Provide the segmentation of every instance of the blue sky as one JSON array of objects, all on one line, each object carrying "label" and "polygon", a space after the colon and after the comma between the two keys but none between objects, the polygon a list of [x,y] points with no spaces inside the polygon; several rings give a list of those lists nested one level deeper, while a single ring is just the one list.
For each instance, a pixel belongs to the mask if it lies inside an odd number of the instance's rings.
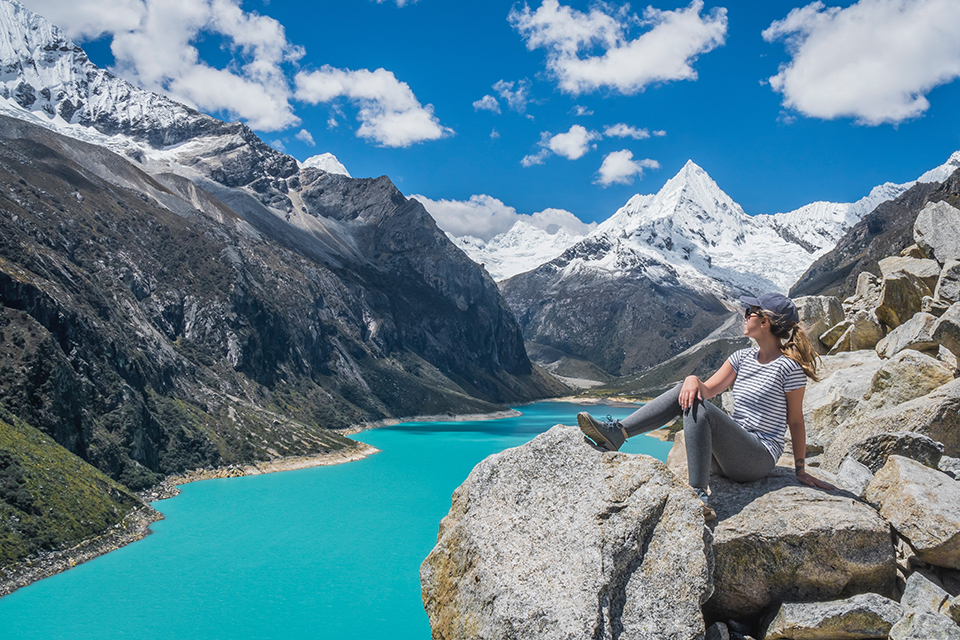
[{"label": "blue sky", "polygon": [[218,0],[26,0],[25,5],[56,22],[101,65],[146,88],[162,91],[221,118],[245,120],[267,141],[301,160],[324,151],[334,153],[355,177],[388,175],[406,195],[424,195],[439,221],[451,231],[489,237],[523,214],[570,227],[604,220],[636,193],[654,193],[691,158],[750,214],[788,211],[815,200],[853,201],[885,181],[904,182],[945,161],[960,145],[960,21],[954,0],[864,0],[829,4],[786,1],[656,2],[652,5],[554,0],[455,2],[436,0],[245,1]]}]

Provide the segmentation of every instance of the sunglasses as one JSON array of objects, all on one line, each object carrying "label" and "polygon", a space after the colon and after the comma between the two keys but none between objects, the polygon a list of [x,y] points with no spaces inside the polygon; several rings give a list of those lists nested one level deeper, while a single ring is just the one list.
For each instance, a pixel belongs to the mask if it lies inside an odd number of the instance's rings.
[{"label": "sunglasses", "polygon": [[745,320],[748,320],[751,316],[763,317],[762,311],[755,309],[749,309],[745,311],[744,316]]}]

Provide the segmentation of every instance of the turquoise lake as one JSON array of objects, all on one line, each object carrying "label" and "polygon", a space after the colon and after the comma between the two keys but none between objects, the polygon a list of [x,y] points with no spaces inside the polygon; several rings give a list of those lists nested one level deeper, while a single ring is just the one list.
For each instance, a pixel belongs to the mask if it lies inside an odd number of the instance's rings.
[{"label": "turquoise lake", "polygon": [[[167,518],[151,527],[153,533],[144,539],[0,599],[0,637],[20,640],[91,639],[209,640],[331,638],[429,640],[430,630],[420,599],[419,566],[436,542],[439,521],[450,509],[451,495],[478,462],[490,454],[524,443],[557,423],[574,424],[579,405],[561,402],[545,402],[518,407],[523,416],[491,421],[410,423],[362,432],[356,438],[382,451],[361,461],[274,474],[199,482],[183,486],[180,496],[153,504]],[[644,435],[628,441],[622,450],[665,459],[671,444]],[[627,416],[631,408],[591,407],[593,415]]]}]

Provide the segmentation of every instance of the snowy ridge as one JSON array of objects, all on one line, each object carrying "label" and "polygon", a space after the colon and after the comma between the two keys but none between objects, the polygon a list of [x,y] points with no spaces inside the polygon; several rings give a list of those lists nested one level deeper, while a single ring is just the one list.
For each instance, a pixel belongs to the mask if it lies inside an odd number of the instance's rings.
[{"label": "snowy ridge", "polygon": [[331,153],[327,152],[322,154],[316,155],[306,159],[306,160],[298,165],[302,168],[307,168],[312,167],[317,168],[328,173],[332,173],[352,177],[344,165]]},{"label": "snowy ridge", "polygon": [[946,163],[925,173],[918,178],[917,182],[927,183],[934,182],[943,182],[955,171],[960,167],[960,149],[952,154]]},{"label": "snowy ridge", "polygon": [[523,221],[519,221],[506,232],[498,235],[486,242],[471,236],[455,237],[449,234],[450,239],[470,257],[473,261],[483,265],[495,280],[500,281],[534,268],[557,257],[569,247],[582,240],[584,236],[575,236],[561,228],[553,234]]}]

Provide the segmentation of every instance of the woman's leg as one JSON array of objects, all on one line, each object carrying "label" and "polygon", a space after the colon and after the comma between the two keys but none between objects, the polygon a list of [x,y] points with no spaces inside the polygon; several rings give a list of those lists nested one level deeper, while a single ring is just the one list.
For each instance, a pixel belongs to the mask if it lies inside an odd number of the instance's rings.
[{"label": "woman's leg", "polygon": [[679,416],[681,412],[678,400],[681,386],[677,386],[647,403],[622,421],[611,420],[599,421],[586,412],[579,413],[577,417],[578,424],[585,435],[598,445],[612,451],[617,451],[627,438],[659,428],[674,418]]},{"label": "woman's leg", "polygon": [[771,472],[776,463],[772,456],[756,435],[745,430],[723,411],[708,402],[699,401],[683,414],[685,441],[688,463],[688,483],[695,488],[704,488],[708,487],[711,463],[715,462],[724,476],[738,482],[748,482],[764,477]]},{"label": "woman's leg", "polygon": [[626,432],[627,436],[631,437],[657,429],[663,426],[671,420],[681,415],[681,409],[679,403],[679,395],[682,385],[679,384],[644,405],[620,422]]}]

